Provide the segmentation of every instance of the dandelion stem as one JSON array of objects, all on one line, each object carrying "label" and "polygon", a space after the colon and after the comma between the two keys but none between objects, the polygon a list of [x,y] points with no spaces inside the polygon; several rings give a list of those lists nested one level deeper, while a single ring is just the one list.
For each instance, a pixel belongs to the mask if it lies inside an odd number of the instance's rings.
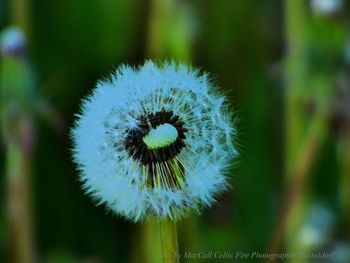
[{"label": "dandelion stem", "polygon": [[338,154],[339,161],[340,165],[341,174],[340,183],[339,190],[340,188],[340,199],[342,211],[342,214],[345,226],[346,236],[350,238],[350,213],[349,209],[350,205],[350,149],[350,136],[348,135],[339,139]]},{"label": "dandelion stem", "polygon": [[[158,224],[158,223],[155,217],[151,217],[147,220],[142,225],[143,234],[142,232],[143,242],[143,255],[144,263],[161,263],[162,261],[162,251],[161,246],[157,245],[161,243],[160,230]],[[138,260],[134,262],[140,262],[140,258]]]},{"label": "dandelion stem", "polygon": [[28,165],[26,158],[18,147],[14,146],[8,150],[8,189],[8,196],[9,202],[8,206],[9,232],[8,234],[12,244],[16,244],[13,252],[9,256],[17,262],[26,263],[33,262],[32,257],[31,224],[29,205],[29,191],[28,187],[26,169]]},{"label": "dandelion stem", "polygon": [[11,14],[11,22],[22,29],[26,34],[28,34],[29,24],[29,14],[28,9],[29,3],[28,5],[28,0],[13,0],[10,2]]},{"label": "dandelion stem", "polygon": [[[10,27],[1,32],[10,32],[14,36],[3,41],[4,45],[11,48],[1,50],[1,55],[6,54],[1,60],[0,81],[0,89],[1,105],[0,114],[1,138],[7,148],[5,153],[6,159],[5,167],[6,173],[6,188],[7,196],[6,203],[7,209],[6,214],[7,256],[10,262],[27,263],[35,262],[34,253],[32,214],[32,199],[31,183],[32,177],[31,166],[34,142],[34,118],[31,109],[33,101],[33,77],[25,55],[25,46],[26,42],[22,32],[22,28]],[[16,7],[20,3],[25,3],[25,0],[21,1],[11,1],[16,9],[11,14],[13,23],[20,26],[25,26],[26,7]],[[12,52],[14,47],[19,52]]]},{"label": "dandelion stem", "polygon": [[[308,13],[304,0],[285,0],[286,28],[285,27],[287,47],[285,75],[286,85],[286,108],[285,112],[286,126],[286,147],[285,158],[286,192],[281,204],[281,210],[273,234],[273,239],[270,245],[269,253],[279,253],[283,247],[290,253],[307,252],[308,248],[300,244],[298,237],[302,225],[305,221],[304,215],[310,205],[308,196],[312,195],[307,187],[308,180],[312,175],[312,170],[322,146],[328,134],[328,128],[330,109],[330,99],[332,95],[332,73],[326,68],[314,70],[314,61],[310,58],[311,40],[313,35],[309,29],[313,26],[311,18]],[[327,64],[327,56],[325,56],[323,64]],[[328,50],[323,53],[328,55]]]},{"label": "dandelion stem", "polygon": [[293,226],[299,215],[298,215],[304,194],[306,184],[310,174],[310,170],[317,157],[317,153],[326,134],[324,125],[326,123],[323,118],[315,118],[310,125],[307,137],[301,149],[297,163],[293,171],[291,171],[291,179],[287,187],[285,196],[282,202],[282,208],[277,223],[276,227],[274,231],[272,243],[270,244],[269,253],[273,254],[280,252],[284,236],[287,230]]},{"label": "dandelion stem", "polygon": [[163,254],[163,263],[178,263],[179,261],[179,255],[178,248],[177,235],[176,224],[175,222],[168,219],[165,219],[160,222],[161,238]]}]

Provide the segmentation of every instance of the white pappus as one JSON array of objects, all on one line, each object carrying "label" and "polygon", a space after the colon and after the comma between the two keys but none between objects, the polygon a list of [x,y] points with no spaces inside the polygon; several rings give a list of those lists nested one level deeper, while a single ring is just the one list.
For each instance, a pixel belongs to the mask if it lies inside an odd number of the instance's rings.
[{"label": "white pappus", "polygon": [[78,165],[81,181],[86,192],[99,204],[105,204],[109,210],[136,222],[151,215],[161,218],[168,217],[175,220],[193,209],[199,211],[203,207],[211,206],[215,201],[215,196],[228,187],[227,172],[237,154],[234,142],[236,131],[233,125],[233,117],[226,99],[208,79],[207,74],[200,75],[198,70],[171,62],[158,65],[148,60],[142,67],[135,68],[125,65],[119,67],[109,78],[98,82],[95,89],[83,101],[72,132],[74,162]]}]

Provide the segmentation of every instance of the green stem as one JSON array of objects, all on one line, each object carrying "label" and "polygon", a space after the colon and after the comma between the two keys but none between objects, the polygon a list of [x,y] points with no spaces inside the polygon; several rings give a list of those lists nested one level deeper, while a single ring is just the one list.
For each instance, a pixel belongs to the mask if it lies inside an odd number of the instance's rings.
[{"label": "green stem", "polygon": [[287,174],[290,174],[290,170],[292,170],[295,164],[299,149],[303,128],[305,124],[304,114],[302,106],[306,98],[304,93],[308,85],[307,62],[305,37],[306,39],[307,16],[305,10],[305,1],[301,0],[286,0],[285,3],[285,27],[287,47],[285,75],[286,89],[286,162],[286,170]]},{"label": "green stem", "polygon": [[[162,252],[161,248],[159,244],[161,243],[160,231],[156,218],[152,217],[153,218],[150,218],[144,222],[143,227],[144,249],[144,253],[143,251],[145,261],[143,262],[148,263],[161,263],[162,261]],[[140,259],[139,261],[136,262],[140,262]]]},{"label": "green stem", "polygon": [[[330,108],[330,100],[332,93],[332,74],[327,70],[320,71],[319,67],[315,69],[309,55],[310,49],[310,34],[311,21],[308,15],[305,0],[285,0],[285,10],[286,20],[285,27],[287,47],[287,52],[285,73],[286,87],[286,130],[286,150],[285,154],[286,180],[287,185],[285,195],[282,201],[280,214],[277,220],[269,252],[274,253],[280,252],[283,246],[291,253],[298,252],[308,248],[302,247],[297,237],[302,225],[305,221],[305,215],[309,205],[309,198],[311,194],[307,186],[308,179],[312,174],[312,169],[320,149],[327,135],[328,123]],[[306,112],[307,106],[311,101],[314,106],[314,111]],[[304,262],[299,258],[297,262]],[[324,59],[324,65],[328,61]]]},{"label": "green stem", "polygon": [[345,226],[346,236],[350,238],[350,213],[349,209],[350,205],[350,149],[350,137],[349,135],[345,137],[341,138],[340,137],[338,149],[339,153],[338,155],[340,166],[341,175],[339,188],[340,190],[340,198],[342,213],[343,218]]},{"label": "green stem", "polygon": [[7,181],[7,201],[8,205],[7,209],[8,229],[9,256],[13,261],[10,262],[27,263],[34,262],[33,253],[31,206],[30,175],[30,157],[19,144],[14,141],[9,141],[7,148],[6,159]]},{"label": "green stem", "polygon": [[10,2],[11,14],[11,22],[22,29],[26,34],[28,34],[29,20],[29,14],[28,9],[29,3],[28,5],[28,0],[13,0]]},{"label": "green stem", "polygon": [[148,24],[147,52],[149,57],[153,59],[168,58],[172,58],[177,60],[188,61],[190,60],[191,52],[191,48],[192,34],[188,26],[193,18],[190,13],[189,4],[184,3],[173,0],[150,0],[150,14]]},{"label": "green stem", "polygon": [[165,219],[160,222],[161,239],[163,254],[163,263],[178,263],[179,261],[179,256],[178,247],[177,236],[176,223],[173,221],[166,219]]},{"label": "green stem", "polygon": [[284,236],[289,230],[291,236],[296,230],[298,221],[303,207],[303,199],[305,196],[304,192],[306,187],[305,185],[310,174],[310,171],[316,159],[322,142],[326,134],[325,129],[326,122],[322,115],[321,117],[316,118],[311,121],[307,137],[301,148],[299,155],[298,153],[297,163],[289,176],[290,178],[282,204],[283,209],[281,209],[274,231],[272,243],[270,244],[269,253],[273,254],[280,252],[282,245]]}]

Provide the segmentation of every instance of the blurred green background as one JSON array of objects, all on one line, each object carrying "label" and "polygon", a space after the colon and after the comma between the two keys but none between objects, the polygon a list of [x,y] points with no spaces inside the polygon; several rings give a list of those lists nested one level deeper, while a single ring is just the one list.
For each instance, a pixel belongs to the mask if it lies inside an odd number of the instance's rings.
[{"label": "blurred green background", "polygon": [[[222,0],[77,0],[73,1],[15,0],[0,0],[0,30],[4,30],[13,24],[23,31],[27,41],[9,52],[2,33],[1,76],[1,103],[0,212],[0,262],[90,262],[161,262],[159,236],[156,227],[150,223],[134,224],[107,213],[104,207],[97,207],[83,194],[70,154],[71,143],[68,134],[81,99],[91,90],[98,79],[105,76],[121,63],[141,64],[148,58],[159,60],[168,59],[189,63],[213,74],[218,86],[229,95],[239,120],[237,125],[240,159],[232,173],[232,190],[219,197],[217,206],[178,222],[181,262],[280,262],[270,256],[276,253],[294,253],[297,257],[284,260],[290,262],[350,262],[350,26],[348,2],[339,0],[250,0],[244,1]],[[313,258],[318,253],[324,253],[329,257]],[[249,259],[242,258],[239,253],[249,253]],[[254,251],[261,256],[253,256]]]}]

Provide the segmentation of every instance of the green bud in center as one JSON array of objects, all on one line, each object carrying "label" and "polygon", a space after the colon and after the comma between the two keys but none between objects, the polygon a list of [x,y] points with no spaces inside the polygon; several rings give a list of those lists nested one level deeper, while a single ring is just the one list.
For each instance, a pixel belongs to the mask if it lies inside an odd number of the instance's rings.
[{"label": "green bud in center", "polygon": [[164,123],[151,130],[147,135],[143,137],[143,140],[146,145],[148,149],[153,150],[166,147],[170,145],[176,141],[178,137],[178,132],[176,128],[170,124],[166,123]]}]

